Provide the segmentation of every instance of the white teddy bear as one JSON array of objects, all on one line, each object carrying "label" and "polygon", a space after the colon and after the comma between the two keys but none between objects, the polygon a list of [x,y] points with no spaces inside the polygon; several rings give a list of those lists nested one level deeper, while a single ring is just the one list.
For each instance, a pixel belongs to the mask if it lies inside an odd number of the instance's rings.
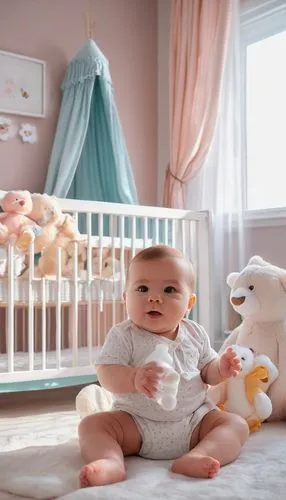
[{"label": "white teddy bear", "polygon": [[263,354],[269,357],[278,369],[279,375],[269,389],[268,394],[271,400],[273,409],[269,420],[286,420],[286,270],[268,263],[258,256],[253,256],[241,272],[232,272],[227,278],[227,282],[231,289],[230,302],[235,311],[242,316],[242,322],[228,337],[221,348],[220,352],[224,351],[229,345],[235,344],[252,348],[257,355]]},{"label": "white teddy bear", "polygon": [[254,431],[259,429],[262,422],[268,418],[272,412],[272,404],[269,396],[265,393],[272,383],[278,376],[278,371],[275,365],[271,361],[268,356],[262,355],[256,356],[251,348],[235,345],[230,346],[236,353],[240,361],[241,368],[239,374],[235,377],[230,378],[220,387],[225,389],[220,395],[220,406],[225,410],[240,415],[248,422],[250,430]]}]

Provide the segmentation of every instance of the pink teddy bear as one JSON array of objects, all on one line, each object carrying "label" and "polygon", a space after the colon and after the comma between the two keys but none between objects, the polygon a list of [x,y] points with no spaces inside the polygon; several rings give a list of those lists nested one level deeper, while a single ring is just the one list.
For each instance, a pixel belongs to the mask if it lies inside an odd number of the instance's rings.
[{"label": "pink teddy bear", "polygon": [[42,229],[36,223],[27,216],[31,211],[33,206],[31,194],[26,190],[24,191],[11,191],[6,194],[1,201],[1,206],[4,212],[0,214],[0,244],[15,243],[18,249],[27,248],[35,238],[35,234]]}]

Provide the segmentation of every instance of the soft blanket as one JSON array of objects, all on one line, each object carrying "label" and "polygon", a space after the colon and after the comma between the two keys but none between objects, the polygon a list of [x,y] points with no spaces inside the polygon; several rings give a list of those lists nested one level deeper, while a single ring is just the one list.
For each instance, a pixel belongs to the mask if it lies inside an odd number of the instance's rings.
[{"label": "soft blanket", "polygon": [[113,498],[117,500],[189,500],[193,498],[200,500],[208,498],[215,500],[229,499],[236,500],[276,500],[286,497],[286,423],[264,424],[262,430],[252,435],[244,447],[240,456],[233,464],[223,467],[219,475],[212,480],[187,478],[169,473],[170,462],[145,460],[138,457],[127,458],[128,479],[124,482],[104,487],[90,488],[82,490],[78,489],[78,473],[82,463],[79,451],[76,432],[79,419],[75,411],[60,411],[53,413],[45,413],[35,416],[1,419],[0,424],[0,499],[11,500],[19,497],[41,499],[59,498],[63,500],[109,500]]}]

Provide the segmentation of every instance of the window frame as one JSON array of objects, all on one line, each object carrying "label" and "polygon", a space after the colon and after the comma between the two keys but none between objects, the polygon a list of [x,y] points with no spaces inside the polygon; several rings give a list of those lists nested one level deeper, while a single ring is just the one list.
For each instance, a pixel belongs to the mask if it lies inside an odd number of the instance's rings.
[{"label": "window frame", "polygon": [[273,221],[278,219],[286,217],[286,206],[281,208],[271,208],[251,210],[247,209],[247,142],[246,119],[246,60],[247,46],[258,41],[286,30],[286,4],[285,0],[242,0],[241,5],[240,26],[241,24],[240,39],[241,84],[241,104],[242,160],[242,186],[243,198],[242,202],[247,219],[259,221],[258,225],[262,225],[262,219],[267,220],[268,218]]}]

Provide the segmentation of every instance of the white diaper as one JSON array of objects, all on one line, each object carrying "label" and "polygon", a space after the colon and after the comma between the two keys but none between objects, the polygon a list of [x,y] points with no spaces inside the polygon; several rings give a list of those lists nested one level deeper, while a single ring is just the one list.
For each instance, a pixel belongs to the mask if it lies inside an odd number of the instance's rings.
[{"label": "white diaper", "polygon": [[137,425],[142,438],[142,445],[139,454],[142,457],[150,459],[175,459],[187,453],[190,448],[190,442],[193,431],[207,413],[215,408],[211,402],[206,402],[197,409],[191,416],[184,420],[176,421],[168,421],[164,422],[151,420],[142,417],[131,415]]}]

